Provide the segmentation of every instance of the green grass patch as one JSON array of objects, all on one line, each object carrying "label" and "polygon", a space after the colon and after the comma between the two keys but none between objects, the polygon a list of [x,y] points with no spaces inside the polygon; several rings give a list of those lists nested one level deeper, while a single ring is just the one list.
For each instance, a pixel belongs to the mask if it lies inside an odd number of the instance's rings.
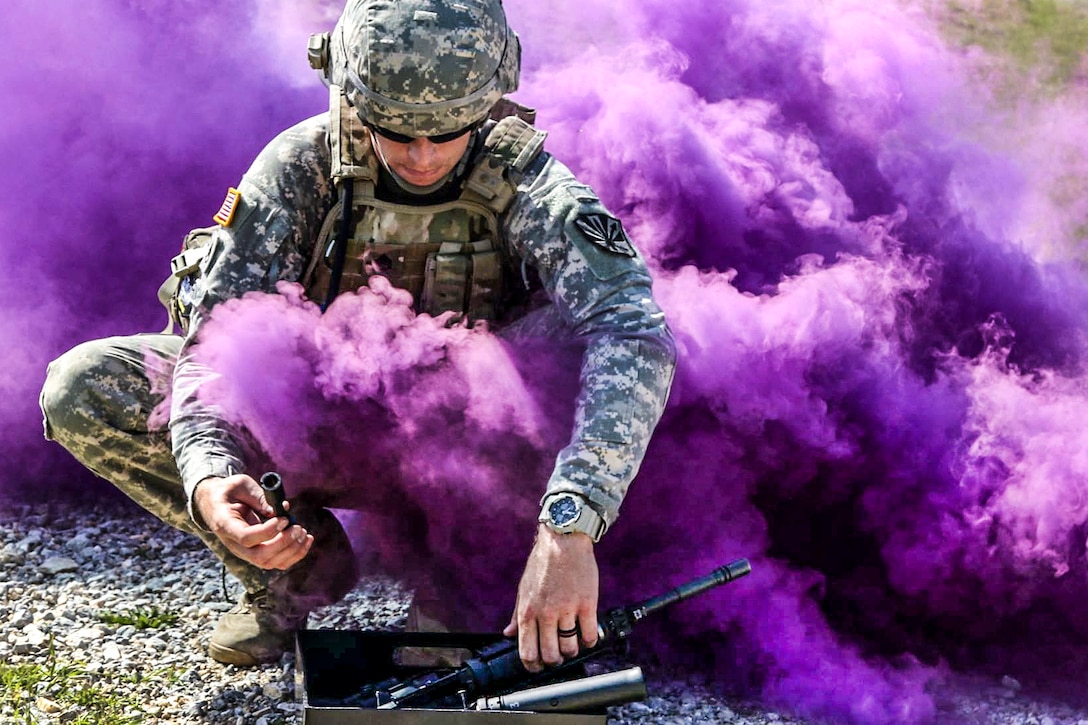
[{"label": "green grass patch", "polygon": [[160,610],[156,607],[139,608],[126,612],[103,611],[98,613],[98,619],[103,622],[116,625],[131,625],[140,630],[152,628],[159,628],[171,626],[179,620],[179,614]]},{"label": "green grass patch", "polygon": [[1006,82],[1013,85],[1028,79],[1036,81],[1043,92],[1060,92],[1085,71],[1085,54],[1088,49],[1088,6],[1074,0],[992,0],[970,5],[953,0],[944,7],[943,19],[946,30],[956,42],[968,46],[976,46],[1003,60],[1007,69],[1014,77]]},{"label": "green grass patch", "polygon": [[[99,678],[83,668],[84,663],[76,662],[62,664],[58,661],[51,641],[46,663],[0,664],[0,708],[14,710],[15,722],[24,725],[57,721],[59,715],[64,714],[64,722],[76,725],[133,725],[147,721],[136,697],[108,691],[95,683]],[[35,714],[34,705],[48,701],[60,707],[60,712]]]}]

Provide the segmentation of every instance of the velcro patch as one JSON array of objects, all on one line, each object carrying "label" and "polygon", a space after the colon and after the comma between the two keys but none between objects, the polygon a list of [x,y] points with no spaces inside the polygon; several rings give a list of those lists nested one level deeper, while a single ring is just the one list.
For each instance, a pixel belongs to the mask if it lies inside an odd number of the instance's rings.
[{"label": "velcro patch", "polygon": [[225,199],[218,212],[214,215],[213,220],[222,227],[228,227],[231,222],[237,209],[238,203],[241,198],[241,194],[238,189],[231,187],[228,191]]},{"label": "velcro patch", "polygon": [[590,242],[610,252],[631,257],[635,257],[637,253],[631,244],[619,220],[606,214],[596,213],[592,214],[582,214],[574,222]]}]

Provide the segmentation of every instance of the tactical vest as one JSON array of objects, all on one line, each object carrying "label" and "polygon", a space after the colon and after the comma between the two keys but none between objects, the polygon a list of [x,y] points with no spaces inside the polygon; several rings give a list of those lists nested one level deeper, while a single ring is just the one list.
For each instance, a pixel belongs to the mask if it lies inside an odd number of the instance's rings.
[{"label": "tactical vest", "polygon": [[[490,114],[498,121],[489,133],[476,165],[469,171],[459,199],[437,205],[415,206],[380,201],[375,197],[379,163],[367,131],[339,87],[331,86],[329,138],[332,152],[332,177],[339,188],[350,178],[353,189],[351,227],[339,291],[350,291],[365,285],[370,276],[378,273],[412,294],[416,311],[435,315],[448,311],[468,320],[497,320],[512,301],[511,263],[500,240],[499,217],[516,195],[516,177],[540,154],[546,134],[532,127],[534,111],[502,98]],[[171,317],[164,332],[170,332],[175,323],[187,333],[193,293],[215,227],[193,229],[184,240],[181,253],[171,261],[171,274],[159,289],[159,298]],[[327,215],[301,281],[311,301],[324,302],[331,276],[337,227],[343,213],[341,201]]]},{"label": "tactical vest", "polygon": [[[517,178],[540,153],[545,136],[518,115],[504,115],[487,135],[482,152],[466,176],[460,197],[442,204],[419,206],[388,202],[375,198],[380,164],[365,127],[339,87],[331,87],[330,130],[333,181],[339,186],[350,179],[352,184],[352,207],[339,291],[355,290],[365,285],[372,274],[387,277],[393,285],[411,293],[416,311],[436,315],[452,311],[458,319],[494,321],[501,316],[518,278],[510,279],[512,263],[500,238],[499,218],[515,197]],[[338,226],[342,224],[343,204],[340,200],[326,217],[302,282],[311,301],[325,301],[333,271]],[[509,102],[498,106],[495,114],[532,113]]]}]

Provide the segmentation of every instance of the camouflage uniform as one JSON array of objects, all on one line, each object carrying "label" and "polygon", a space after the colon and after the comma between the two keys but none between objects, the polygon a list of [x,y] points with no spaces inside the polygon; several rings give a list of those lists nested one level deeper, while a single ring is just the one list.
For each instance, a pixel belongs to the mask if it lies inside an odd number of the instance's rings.
[{"label": "camouflage uniform", "polygon": [[[502,220],[503,241],[513,255],[534,267],[553,305],[532,314],[553,317],[571,334],[587,341],[575,429],[571,444],[560,453],[547,491],[569,490],[583,494],[611,524],[639,464],[667,397],[673,369],[673,345],[661,311],[652,300],[650,276],[633,247],[609,250],[605,241],[591,239],[579,220],[611,218],[591,189],[580,183],[553,157],[542,152],[520,181],[517,195]],[[240,185],[241,205],[231,226],[218,231],[191,326],[197,330],[214,304],[253,291],[273,292],[277,280],[300,280],[318,232],[337,199],[330,180],[326,116],[318,116],[283,133],[259,157]],[[243,453],[227,429],[196,400],[195,392],[206,373],[189,357],[187,345],[182,348],[175,377],[171,426],[175,454],[188,492],[203,478],[244,470]]]},{"label": "camouflage uniform", "polygon": [[[247,471],[242,443],[216,410],[199,401],[197,392],[212,374],[192,356],[192,346],[205,320],[218,303],[254,291],[274,293],[277,281],[303,279],[322,228],[337,202],[328,115],[322,114],[283,132],[264,149],[239,184],[240,197],[230,225],[216,229],[202,266],[187,336],[147,335],[91,341],[75,348],[51,364],[42,397],[47,436],[62,444],[90,469],[107,479],[160,519],[200,537],[252,591],[268,585],[268,574],[232,556],[216,537],[194,522],[190,507],[194,488],[203,479]],[[644,263],[596,194],[550,154],[541,151],[516,179],[516,195],[500,216],[500,242],[507,257],[536,272],[550,303],[507,329],[541,325],[585,342],[574,430],[569,444],[559,454],[546,492],[579,492],[609,525],[615,521],[621,501],[640,464],[654,428],[664,408],[673,375],[675,352],[663,315],[651,297],[651,280]],[[487,136],[488,125],[470,146],[454,184],[460,184],[481,157],[479,140]],[[418,118],[401,131],[432,134],[450,129],[422,127]],[[338,590],[316,595],[315,605],[344,595]],[[169,417],[161,409],[168,388],[173,393]],[[294,582],[295,592],[315,588],[312,580]],[[302,519],[309,529],[314,519],[322,512],[311,512]]]}]

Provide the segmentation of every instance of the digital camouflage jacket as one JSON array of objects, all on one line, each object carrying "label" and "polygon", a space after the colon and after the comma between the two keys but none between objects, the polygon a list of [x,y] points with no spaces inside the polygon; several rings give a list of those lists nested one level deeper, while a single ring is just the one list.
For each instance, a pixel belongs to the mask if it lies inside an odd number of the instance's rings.
[{"label": "digital camouflage jacket", "polygon": [[[562,323],[585,343],[574,427],[569,444],[561,450],[543,496],[565,490],[582,494],[611,526],[628,487],[637,472],[668,397],[675,364],[674,344],[661,310],[653,300],[647,266],[592,189],[578,181],[563,164],[542,150],[515,180],[517,192],[498,219],[503,252],[534,271]],[[200,402],[197,392],[212,373],[193,359],[192,345],[214,305],[254,290],[274,294],[277,281],[302,281],[325,222],[339,200],[332,173],[328,114],[321,114],[284,131],[263,150],[239,184],[230,224],[216,229],[200,268],[201,278],[194,292],[188,333],[175,370],[170,424],[174,454],[189,499],[200,480],[245,470],[240,444],[215,409]],[[480,154],[480,144],[470,145],[469,154]],[[479,159],[470,157],[465,176]]]}]

